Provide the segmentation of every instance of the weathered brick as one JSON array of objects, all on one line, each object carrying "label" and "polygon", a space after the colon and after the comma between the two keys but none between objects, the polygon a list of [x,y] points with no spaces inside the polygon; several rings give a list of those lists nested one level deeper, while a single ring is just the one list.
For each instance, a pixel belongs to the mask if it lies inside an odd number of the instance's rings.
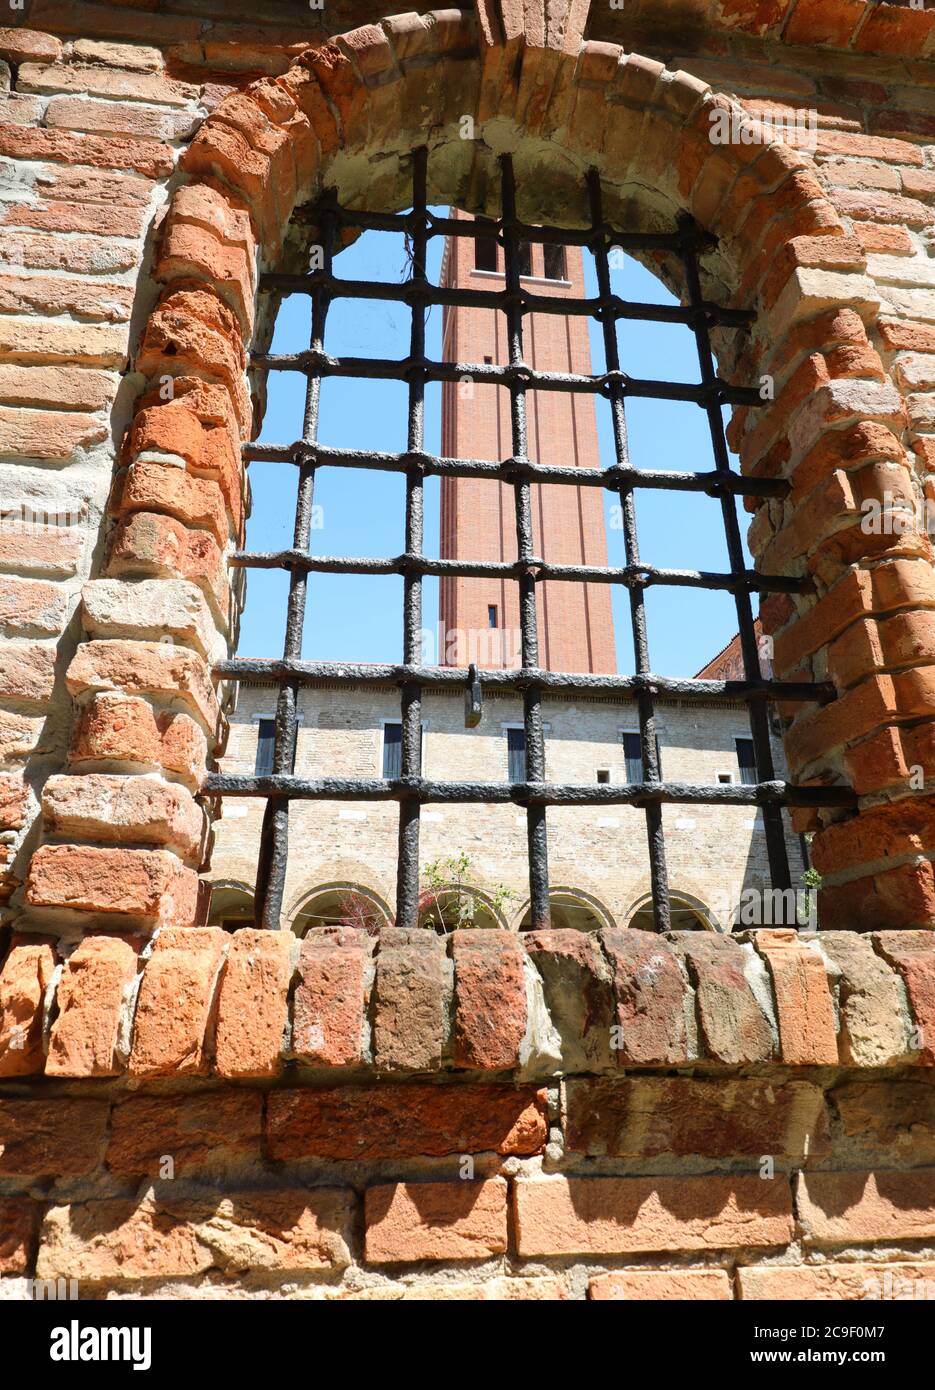
[{"label": "weathered brick", "polygon": [[935,1162],[935,1091],[930,1070],[919,1070],[911,1081],[888,1077],[881,1081],[838,1083],[828,1096],[839,1117],[843,1135],[865,1150],[871,1150],[880,1162],[900,1163],[905,1160],[916,1166]]},{"label": "weathered brick", "polygon": [[907,930],[918,926],[927,930],[935,919],[935,871],[929,861],[903,863],[891,869],[882,869],[837,885],[827,884],[819,889],[819,918],[828,928],[873,931],[878,928]]},{"label": "weathered brick", "polygon": [[184,788],[147,776],[86,774],[81,776],[51,776],[44,785],[42,799],[44,823],[49,834],[60,838],[158,845],[173,850],[189,863],[199,866],[205,834],[204,813]]},{"label": "weathered brick", "polygon": [[899,974],[906,989],[916,1031],[911,1050],[918,1052],[920,1061],[930,1065],[935,1064],[935,934],[928,931],[878,932],[872,937],[876,950]]},{"label": "weathered brick", "polygon": [[289,1271],[341,1269],[348,1264],[352,1195],[344,1190],[320,1187],[301,1190],[234,1192],[202,1201],[149,1198],[142,1201],[113,1199],[54,1206],[47,1211],[41,1233],[37,1273],[40,1278],[65,1277],[107,1286],[140,1279],[190,1276],[214,1267],[230,1272],[254,1269]]},{"label": "weathered brick", "polygon": [[846,190],[833,190],[832,200],[838,211],[852,218],[891,225],[920,227],[935,224],[935,213],[919,200],[882,192],[868,193]]},{"label": "weathered brick", "polygon": [[699,1020],[706,1054],[719,1061],[730,1063],[765,1061],[773,1056],[772,1030],[762,1003],[750,983],[750,975],[756,961],[751,949],[728,938],[695,934],[682,934],[675,941],[677,951],[684,958],[695,986]]},{"label": "weathered brick", "polygon": [[190,580],[201,588],[222,623],[227,621],[229,606],[228,572],[217,542],[207,532],[191,530],[174,518],[147,512],[134,512],[117,526],[112,536],[107,568],[110,573],[122,576],[177,577]]},{"label": "weathered brick", "polygon": [[217,628],[213,614],[199,587],[184,580],[170,579],[125,581],[117,578],[90,580],[83,586],[81,616],[84,629],[97,639],[132,637],[140,641],[158,642],[168,638],[174,643],[193,649],[209,662],[217,661],[227,654],[226,642]]},{"label": "weathered brick", "polygon": [[[22,267],[44,270],[63,270],[82,275],[105,275],[132,269],[136,266],[139,253],[135,245],[103,238],[85,237],[63,237],[56,234],[0,229],[0,251],[7,268]],[[70,281],[62,281],[61,302],[63,306],[74,292]],[[127,319],[129,314],[113,315],[98,313],[87,317]],[[54,312],[55,300],[50,298],[45,312]]]},{"label": "weathered brick", "polygon": [[855,222],[854,227],[855,234],[866,251],[892,254],[908,255],[912,253],[913,245],[907,231],[902,227],[866,222]]},{"label": "weathered brick", "polygon": [[231,1088],[191,1094],[131,1097],[114,1105],[105,1162],[115,1174],[165,1178],[165,1158],[172,1160],[174,1178],[206,1169],[221,1169],[232,1165],[259,1162],[263,1097],[261,1091]]},{"label": "weathered brick", "polygon": [[2,317],[0,321],[0,353],[7,360],[21,362],[71,362],[92,366],[122,368],[126,363],[128,333],[125,326],[104,324],[77,324],[48,320],[30,319],[28,334],[24,333],[22,319],[15,317]]},{"label": "weathered brick", "polygon": [[198,126],[198,113],[152,105],[148,106],[137,102],[63,95],[52,97],[46,110],[45,122],[48,127],[102,135],[129,136],[165,142],[189,138]]},{"label": "weathered brick", "polygon": [[653,1270],[631,1269],[591,1277],[588,1292],[589,1299],[599,1301],[701,1301],[729,1301],[732,1297],[729,1274],[724,1269],[689,1269]]},{"label": "weathered brick", "polygon": [[829,44],[844,48],[863,16],[863,10],[859,0],[838,0],[837,4],[830,6],[818,0],[801,0],[787,27],[788,42],[796,44],[821,45]]},{"label": "weathered brick", "polygon": [[29,1268],[40,1211],[39,1204],[26,1197],[0,1197],[0,1275],[25,1274]]},{"label": "weathered brick", "polygon": [[114,640],[91,640],[80,644],[66,674],[66,684],[74,697],[96,691],[115,691],[125,694],[146,694],[184,703],[209,736],[216,737],[220,716],[217,698],[204,662],[194,653],[168,644]]},{"label": "weathered brick", "polygon": [[600,1069],[613,1064],[614,1054],[611,1048],[611,1029],[616,1020],[616,1007],[611,973],[595,935],[568,928],[524,932],[522,945],[542,977],[545,997],[550,1016],[561,1036],[563,1069],[567,1072]]},{"label": "weathered brick", "polygon": [[[111,405],[120,379],[117,375],[102,371],[75,367],[46,366],[42,367],[0,364],[0,400],[10,405],[51,407],[95,411]],[[3,303],[3,285],[0,279],[0,308]],[[32,280],[20,283],[32,284]]]},{"label": "weathered brick", "polygon": [[179,777],[190,790],[198,790],[206,760],[206,738],[198,725],[188,715],[167,711],[156,714],[147,700],[118,693],[99,693],[77,710],[69,753],[70,764],[74,766],[89,762],[115,762],[136,764],[142,769],[162,769]]},{"label": "weathered brick", "polygon": [[198,876],[168,851],[45,844],[38,847],[30,863],[25,899],[32,907],[67,909],[118,915],[151,927],[185,925],[195,921]]},{"label": "weathered brick", "polygon": [[384,927],[380,933],[374,990],[374,1047],[376,1064],[382,1069],[433,1070],[440,1065],[448,1027],[447,1009],[450,986],[447,976],[444,942],[431,931],[421,928],[412,929]]},{"label": "weathered brick", "polygon": [[14,520],[0,523],[0,564],[7,571],[31,573],[46,573],[64,577],[75,573],[87,539],[85,530],[76,526],[54,525],[35,525],[26,521]]},{"label": "weathered brick", "polygon": [[63,46],[61,40],[52,35],[31,29],[15,27],[1,27],[0,32],[0,58],[16,64],[32,61],[42,61],[55,62],[61,55]]},{"label": "weathered brick", "polygon": [[24,635],[38,635],[47,636],[59,634],[65,626],[70,598],[63,586],[49,581],[33,579],[19,579],[7,576],[0,578],[0,621],[9,631]]},{"label": "weathered brick", "polygon": [[744,1300],[816,1300],[845,1301],[931,1298],[935,1285],[935,1264],[906,1262],[873,1264],[848,1262],[803,1266],[751,1266],[738,1268],[740,1295]]},{"label": "weathered brick", "polygon": [[443,1183],[398,1183],[368,1188],[365,1197],[365,1259],[371,1263],[405,1263],[427,1260],[459,1260],[482,1259],[505,1252],[507,1245],[507,1185],[502,1177],[480,1181],[458,1181]]},{"label": "weathered brick", "polygon": [[102,168],[131,169],[153,178],[169,175],[173,167],[173,152],[169,146],[159,141],[118,136],[103,136],[29,127],[9,126],[0,130],[0,155],[15,160],[47,160]]},{"label": "weathered brick", "polygon": [[10,642],[4,644],[3,661],[0,665],[0,695],[32,704],[45,704],[51,697],[54,685],[56,652],[53,647],[34,642]]},{"label": "weathered brick", "polygon": [[97,204],[75,204],[59,200],[44,199],[40,202],[24,204],[7,203],[0,212],[0,221],[10,227],[39,229],[60,233],[90,233],[109,237],[135,238],[141,236],[146,220],[145,209],[137,206],[118,208]]},{"label": "weathered brick", "polygon": [[485,1070],[508,1069],[518,1064],[520,1047],[525,1033],[527,1015],[523,949],[514,935],[493,928],[454,932],[452,939],[455,987],[454,1060],[462,1066]]},{"label": "weathered brick", "polygon": [[357,1290],[344,1289],[325,1293],[326,1300],[355,1301],[560,1301],[568,1296],[561,1279],[542,1277],[498,1277],[475,1283],[456,1282],[403,1284],[399,1282],[390,1282]]},{"label": "weathered brick", "polygon": [[15,408],[0,406],[0,458],[21,458],[60,462],[71,460],[78,449],[85,449],[106,439],[108,432],[106,424],[100,419],[86,413]]},{"label": "weathered brick", "polygon": [[29,800],[29,788],[20,772],[10,774],[0,774],[0,831],[16,831],[24,826],[28,812]]},{"label": "weathered brick", "polygon": [[802,942],[796,930],[759,930],[752,935],[758,953],[766,960],[773,983],[782,1061],[792,1065],[834,1065],[838,1060],[838,1049],[831,995],[822,957]]},{"label": "weathered brick", "polygon": [[215,1047],[216,1069],[220,1075],[233,1078],[276,1076],[282,1067],[283,1032],[287,1021],[289,988],[292,975],[291,942],[284,934],[244,928],[233,934],[219,988]]},{"label": "weathered brick", "polygon": [[656,1251],[783,1246],[793,1237],[793,1213],[788,1178],[780,1176],[766,1182],[758,1177],[709,1175],[702,1177],[611,1178],[519,1177],[514,1182],[514,1208],[520,1257],[621,1254]]},{"label": "weathered brick", "polygon": [[0,1175],[16,1177],[77,1177],[90,1172],[99,1164],[103,1156],[110,1105],[106,1100],[59,1098],[52,1100],[22,1099],[0,1099]]},{"label": "weathered brick", "polygon": [[211,480],[191,476],[184,469],[161,463],[137,461],[125,473],[117,477],[110,505],[117,516],[125,516],[139,511],[165,513],[188,525],[206,529],[221,547],[227,545],[230,529],[222,493],[218,484]]},{"label": "weathered brick", "polygon": [[26,62],[19,68],[18,83],[20,90],[34,92],[59,92],[84,93],[94,96],[154,102],[170,106],[184,106],[199,96],[197,87],[155,74],[136,71],[124,71],[75,62],[66,65],[43,66]]},{"label": "weathered brick", "polygon": [[72,168],[53,164],[38,168],[35,175],[35,190],[51,199],[87,203],[118,203],[130,207],[146,208],[150,204],[155,187],[153,179],[112,170],[104,170],[81,167]]},{"label": "weathered brick", "polygon": [[677,957],[669,943],[655,934],[631,930],[605,929],[601,934],[601,940],[613,973],[617,1026],[623,1031],[616,1052],[620,1064],[678,1064],[690,1059],[687,1018],[691,995]]},{"label": "weathered brick", "polygon": [[137,974],[139,940],[102,935],[85,937],[66,960],[56,993],[57,1013],[51,1029],[50,1047],[45,1069],[47,1074],[64,1077],[116,1075],[121,1068],[116,1051],[129,989]]},{"label": "weathered brick", "polygon": [[298,960],[298,978],[293,1007],[293,1053],[303,1061],[329,1066],[354,1065],[362,1060],[369,980],[374,943],[367,933],[351,928],[312,928],[303,939]]},{"label": "weathered brick", "polygon": [[683,1077],[604,1078],[599,1080],[570,1077],[565,1084],[566,1143],[569,1149],[595,1155],[655,1157],[664,1154],[721,1157],[768,1154],[799,1158],[827,1146],[827,1122],[821,1089],[806,1082],[777,1083],[739,1078],[711,1080]]},{"label": "weathered brick", "polygon": [[267,1143],[271,1159],[288,1162],[314,1157],[336,1160],[383,1160],[415,1155],[437,1156],[491,1151],[506,1155],[539,1153],[547,1138],[544,1092],[508,1086],[467,1084],[454,1086],[414,1085],[391,1087],[350,1086],[326,1088],[271,1091],[267,1108]]},{"label": "weathered brick", "polygon": [[52,980],[57,960],[54,945],[46,938],[21,934],[13,937],[0,973],[0,1076],[25,1076],[41,1072],[45,1064],[42,1033],[45,993]]},{"label": "weathered brick", "polygon": [[137,42],[130,43],[108,42],[93,39],[81,38],[74,41],[72,52],[78,62],[96,63],[138,72],[160,72],[164,66],[163,54],[159,48],[146,46]]},{"label": "weathered brick", "polygon": [[129,1070],[131,1074],[141,1076],[177,1075],[206,1072],[208,1066],[205,1050],[207,1030],[214,1006],[218,976],[227,943],[226,934],[219,928],[169,928],[162,931],[156,940],[152,954],[144,969],[135,1016]]},{"label": "weathered brick", "polygon": [[935,1174],[930,1168],[909,1171],[851,1172],[812,1172],[798,1174],[796,1204],[806,1243],[848,1244],[866,1241],[930,1240],[935,1234]]},{"label": "weathered brick", "polygon": [[840,1022],[839,1042],[841,1063],[863,1066],[885,1066],[891,1064],[908,1050],[907,1029],[903,1017],[897,976],[874,951],[871,941],[857,933],[824,931],[819,934],[818,947],[839,974],[838,990]]}]

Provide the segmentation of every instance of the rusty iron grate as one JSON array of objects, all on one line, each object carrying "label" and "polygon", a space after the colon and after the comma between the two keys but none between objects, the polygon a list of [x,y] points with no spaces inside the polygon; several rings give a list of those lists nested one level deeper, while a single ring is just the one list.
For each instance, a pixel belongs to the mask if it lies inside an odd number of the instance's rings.
[{"label": "rusty iron grate", "polygon": [[[781,890],[791,886],[781,807],[856,804],[845,787],[796,787],[776,779],[770,746],[768,701],[826,701],[835,695],[832,685],[771,680],[761,674],[750,593],[799,592],[805,581],[746,569],[736,508],[737,496],[781,497],[789,488],[782,479],[745,478],[731,470],[721,411],[723,403],[762,405],[758,389],[733,386],[718,378],[710,344],[710,326],[741,327],[753,319],[748,311],[726,309],[703,299],[697,255],[716,243],[686,215],[671,233],[632,233],[605,222],[599,176],[593,171],[586,182],[592,224],[584,231],[528,225],[517,218],[515,175],[510,157],[501,157],[501,217],[470,222],[436,215],[427,206],[427,149],[412,152],[412,210],[401,214],[349,211],[329,192],[308,210],[323,247],[322,267],[305,275],[265,274],[260,291],[309,294],[313,308],[310,348],[295,354],[253,354],[252,365],[261,369],[302,371],[308,380],[301,439],[291,444],[245,446],[245,461],[281,462],[299,469],[293,546],[279,552],[235,552],[234,567],[282,568],[290,579],[282,659],[231,658],[214,666],[220,678],[278,684],[273,770],[268,776],[208,775],[205,794],[266,798],[257,874],[256,925],[278,929],[286,874],[290,802],[293,798],[399,802],[396,923],[415,927],[418,918],[420,807],[427,803],[513,803],[526,808],[532,925],[549,925],[548,806],[626,804],[645,809],[655,925],[661,932],[671,927],[662,816],[663,803],[756,805],[762,809],[772,884]],[[294,751],[299,688],[324,678],[342,684],[398,684],[401,694],[401,776],[393,779],[294,776]],[[466,694],[466,723],[478,721],[484,688],[510,688],[523,695],[526,778],[516,783],[426,780],[421,775],[422,690],[461,686]],[[519,584],[522,666],[512,671],[421,665],[422,580],[424,576],[502,576]],[[402,664],[384,665],[302,661],[301,653],[309,573],[400,574],[404,582]],[[543,580],[622,584],[629,593],[636,673],[626,677],[545,671],[539,667],[535,586]],[[548,784],[541,701],[545,691],[566,694],[588,690],[637,700],[644,781],[630,784]],[[653,584],[728,590],[735,598],[745,676],[743,681],[673,679],[655,675],[650,666],[645,590]],[[401,472],[406,480],[406,552],[384,560],[309,554],[315,475],[324,466]],[[746,701],[758,774],[751,785],[666,783],[660,775],[654,700],[658,696]],[[428,476],[489,478],[513,485],[518,559],[512,563],[428,559],[423,550],[423,483]],[[626,564],[615,568],[550,564],[534,553],[530,487],[534,483],[604,487],[617,494],[621,507]],[[641,488],[701,492],[720,502],[730,568],[722,573],[657,568],[640,561],[635,494]],[[509,389],[512,455],[501,461],[438,457],[424,449],[425,384],[467,377]],[[321,383],[329,375],[408,382],[408,448],[399,454],[325,447],[317,442]],[[599,394],[607,399],[612,412],[616,462],[603,470],[541,465],[528,457],[526,394],[531,389]],[[715,468],[704,472],[652,471],[630,465],[624,401],[637,396],[698,403],[708,417]],[[411,306],[410,354],[402,360],[329,356],[324,345],[328,307],[335,298],[394,300]],[[622,319],[685,323],[694,332],[702,381],[696,385],[633,378],[620,369],[616,324]],[[590,376],[536,371],[523,360],[523,320],[532,312],[594,317],[602,326],[606,371]],[[425,310],[432,305],[484,306],[505,314],[509,357],[507,365],[437,362],[425,356]],[[496,237],[504,249],[504,289],[476,290],[431,285],[425,272],[428,241],[435,237]],[[610,251],[673,251],[682,262],[687,303],[668,307],[624,301],[610,289]],[[342,228],[396,232],[408,239],[412,273],[402,284],[343,279],[332,273],[335,242]],[[596,263],[598,295],[582,299],[539,296],[521,284],[521,243],[587,247]]]}]

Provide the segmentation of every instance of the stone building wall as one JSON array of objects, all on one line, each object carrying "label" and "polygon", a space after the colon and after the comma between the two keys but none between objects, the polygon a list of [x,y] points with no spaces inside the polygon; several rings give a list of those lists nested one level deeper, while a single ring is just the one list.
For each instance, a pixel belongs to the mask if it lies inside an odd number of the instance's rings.
[{"label": "stone building wall", "polygon": [[[752,925],[753,892],[762,895],[770,883],[762,817],[753,807],[667,806],[663,810],[670,892],[706,910],[717,929],[731,930],[742,907]],[[394,904],[398,814],[395,803],[304,802],[292,807],[284,927],[296,925],[296,915],[316,892],[332,885],[359,886],[390,907]],[[553,808],[549,811],[550,875],[553,891],[576,891],[599,907],[598,920],[625,927],[650,890],[644,813],[632,807],[612,806]],[[420,846],[423,865],[468,855],[471,881],[488,899],[502,887],[510,891],[502,913],[503,924],[517,928],[528,908],[529,890],[524,810],[520,806],[436,805],[423,808]],[[389,687],[382,693],[332,688],[306,690],[301,697],[295,773],[301,776],[382,777],[382,724],[399,720],[398,691]],[[462,693],[429,692],[423,703],[423,771],[428,778],[469,781],[506,780],[508,767],[505,725],[522,725],[522,705],[515,697],[489,695],[477,729],[464,730]],[[635,705],[584,699],[575,703],[545,701],[547,779],[554,782],[595,783],[598,768],[607,769],[612,784],[628,781],[620,733],[639,729]],[[746,708],[672,702],[659,705],[659,735],[664,776],[671,781],[716,783],[721,773],[740,781],[735,739],[750,736]],[[217,823],[208,882],[250,888],[255,880],[263,804],[255,798],[228,799]],[[275,715],[275,687],[242,687],[222,766],[230,774],[252,775],[256,765],[257,720]],[[787,823],[787,851],[793,884],[801,890],[803,848]],[[782,776],[781,745],[774,739],[774,756]]]},{"label": "stone building wall", "polygon": [[[7,864],[0,986],[0,1293],[27,1293],[32,1276],[77,1278],[82,1292],[414,1298],[872,1297],[928,1287],[935,1255],[932,1065],[935,894],[932,864],[933,584],[930,544],[914,508],[933,486],[935,130],[930,101],[935,14],[931,7],[793,0],[685,6],[489,3],[417,17],[341,0],[312,12],[272,0],[244,9],[202,0],[172,7],[34,0],[2,30],[0,300],[0,563],[0,819]],[[581,175],[599,167],[610,211],[655,226],[687,208],[720,243],[705,265],[705,294],[758,315],[738,356],[718,337],[720,371],[732,382],[774,377],[775,403],[735,417],[731,432],[746,472],[789,479],[788,496],[752,505],[751,545],[761,569],[810,578],[806,593],[764,605],[779,673],[830,679],[828,702],[785,709],[787,765],[803,782],[853,783],[858,807],[801,816],[823,877],[823,933],[661,937],[617,928],[598,933],[416,932],[227,933],[206,925],[204,772],[224,751],[229,693],[209,669],[237,632],[224,556],[242,537],[244,493],[239,447],[257,432],[261,386],[245,373],[248,346],[266,343],[269,316],[255,309],[257,270],[296,264],[286,229],[295,202],[334,182],[342,196],[405,206],[408,151],[430,140],[439,197],[475,214],[492,210],[495,153],[512,149],[530,177],[525,215],[581,218]],[[816,112],[809,148],[764,130],[762,116]],[[864,500],[888,503],[907,523],[873,535],[858,524]],[[715,146],[712,115],[738,135]],[[460,139],[464,114],[476,119],[476,143]]]}]

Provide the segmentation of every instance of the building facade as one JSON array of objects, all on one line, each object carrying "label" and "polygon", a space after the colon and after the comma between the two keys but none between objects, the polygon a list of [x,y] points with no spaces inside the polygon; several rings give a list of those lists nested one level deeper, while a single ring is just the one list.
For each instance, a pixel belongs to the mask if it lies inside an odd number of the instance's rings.
[{"label": "building facade", "polygon": [[[807,865],[804,846],[788,827],[787,852],[799,901],[769,898],[770,878],[761,814],[753,806],[665,806],[666,854],[676,929],[727,931],[757,925],[795,926],[806,923],[810,904],[802,877]],[[291,811],[289,864],[282,927],[302,935],[310,926],[351,920],[354,894],[371,900],[379,920],[392,921],[395,910],[398,811],[392,801],[358,805],[319,800],[297,804]],[[550,873],[555,924],[594,931],[604,926],[648,925],[651,916],[645,818],[636,806],[557,807],[550,810]],[[530,923],[525,815],[518,805],[425,806],[421,816],[424,912],[433,922],[437,914],[433,887],[477,898],[479,925],[521,929]],[[399,694],[394,686],[381,691],[332,686],[302,692],[295,769],[298,776],[395,777],[399,775]],[[463,693],[431,692],[423,702],[423,775],[468,781],[522,781],[523,705],[515,695],[487,695],[479,725],[465,729]],[[553,782],[622,784],[643,781],[636,704],[583,697],[573,704],[561,699],[544,701],[547,779]],[[746,707],[672,701],[659,707],[659,743],[664,776],[671,781],[738,785],[755,777]],[[251,919],[263,804],[255,798],[227,802],[216,825],[211,867],[205,876],[213,891],[211,921],[231,926]],[[242,687],[222,768],[234,776],[268,770],[276,699],[274,687]],[[781,740],[773,738],[774,754],[781,761]]]}]

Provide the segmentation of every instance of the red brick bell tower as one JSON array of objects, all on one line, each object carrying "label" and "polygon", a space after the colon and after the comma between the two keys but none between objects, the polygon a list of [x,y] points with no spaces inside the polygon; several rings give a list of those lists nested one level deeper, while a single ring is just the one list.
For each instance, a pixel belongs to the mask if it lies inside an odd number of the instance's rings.
[{"label": "red brick bell tower", "polygon": [[[439,658],[444,664],[500,667],[520,665],[518,587],[514,580],[447,577],[440,582],[440,624],[447,639]],[[548,669],[587,673],[609,673],[617,670],[609,585],[552,582],[538,585],[539,664]],[[445,558],[510,561],[517,557],[513,487],[485,479],[443,478],[441,492],[441,555]],[[534,484],[532,490],[535,552],[552,563],[607,565],[602,489]],[[447,456],[499,460],[511,454],[509,396],[506,388],[453,381],[442,386],[442,453]],[[538,463],[593,468],[599,467],[595,411],[592,399],[559,392],[527,393],[529,455]],[[537,314],[524,320],[524,358],[538,370],[577,373],[591,372],[587,322],[584,318]],[[508,362],[505,315],[493,310],[459,306],[443,311],[443,360],[501,364]],[[491,242],[449,238],[442,270],[443,285],[476,288],[503,287],[503,252]],[[528,248],[528,265],[539,295],[582,297],[585,293],[581,250],[533,245]]]}]

